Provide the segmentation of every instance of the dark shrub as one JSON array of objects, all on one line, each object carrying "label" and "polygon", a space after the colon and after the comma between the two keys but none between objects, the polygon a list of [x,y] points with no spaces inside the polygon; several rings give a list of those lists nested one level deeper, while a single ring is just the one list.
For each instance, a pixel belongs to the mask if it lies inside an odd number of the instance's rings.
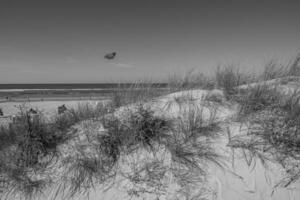
[{"label": "dark shrub", "polygon": [[236,93],[237,95],[238,90],[237,86],[244,84],[247,84],[254,81],[254,76],[250,75],[246,75],[246,74],[241,72],[236,68],[232,66],[227,66],[222,68],[218,67],[216,71],[215,76],[216,83],[218,88],[220,88],[224,90],[224,94],[227,100],[230,100]]},{"label": "dark shrub", "polygon": [[239,114],[246,115],[260,111],[272,107],[278,106],[280,99],[281,95],[277,88],[273,86],[263,85],[256,85],[258,86],[250,87],[237,95],[236,95],[235,99],[240,105],[240,107]]},{"label": "dark shrub", "polygon": [[137,112],[132,113],[130,117],[129,118],[130,132],[134,135],[135,139],[134,137],[135,142],[141,143],[145,146],[152,147],[152,142],[156,142],[160,143],[163,139],[167,137],[167,133],[170,129],[170,122],[167,120],[160,117],[154,115],[154,111],[153,111],[149,108],[144,108],[143,106],[139,106]]}]

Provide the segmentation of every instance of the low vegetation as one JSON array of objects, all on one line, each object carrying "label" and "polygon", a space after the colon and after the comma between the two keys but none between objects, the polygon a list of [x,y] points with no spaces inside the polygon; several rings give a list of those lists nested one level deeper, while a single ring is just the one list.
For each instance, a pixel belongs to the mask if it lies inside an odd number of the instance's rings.
[{"label": "low vegetation", "polygon": [[118,108],[129,104],[147,102],[145,101],[150,101],[154,98],[160,96],[169,92],[167,89],[163,88],[163,84],[155,83],[154,82],[145,80],[146,81],[138,81],[132,84],[129,85],[131,86],[125,85],[119,84],[119,85],[112,93],[111,100],[111,104],[114,108]]},{"label": "low vegetation", "polygon": [[[164,177],[164,182],[171,171],[176,178],[176,183],[183,187],[184,182],[194,184],[205,176],[206,166],[206,161],[218,163],[219,156],[215,153],[207,139],[214,137],[219,128],[218,124],[213,116],[207,120],[203,118],[202,109],[191,108],[185,111],[182,118],[172,119],[156,116],[154,111],[142,104],[138,104],[135,108],[128,111],[126,119],[121,119],[110,113],[102,107],[99,112],[103,115],[93,113],[86,107],[80,107],[80,111],[71,111],[60,116],[52,123],[43,121],[42,117],[32,121],[25,112],[23,124],[13,125],[0,133],[3,138],[10,136],[24,134],[21,140],[11,139],[5,141],[15,141],[1,150],[1,176],[5,182],[4,194],[14,198],[22,196],[28,199],[39,198],[45,190],[55,187],[55,197],[61,195],[65,198],[71,198],[78,194],[88,195],[90,189],[112,182],[120,172],[126,178],[137,186],[128,190],[128,194],[133,195],[148,193],[156,195],[165,193],[167,184],[160,181]],[[104,124],[103,125],[105,132],[99,135],[94,134],[87,146],[83,141],[75,142],[71,147],[72,151],[67,155],[62,154],[58,149],[58,145],[65,145],[76,136],[70,132],[70,125],[79,120],[93,119]],[[151,158],[135,172],[123,173],[119,170],[123,160],[142,150],[147,151]],[[52,169],[63,165],[63,169],[60,180],[54,177]],[[162,153],[171,155],[170,163],[160,160],[158,154]],[[12,158],[5,154],[9,152],[17,156]],[[138,174],[142,175],[138,180],[133,177]],[[193,173],[194,181],[188,178]],[[9,136],[8,131],[14,133]],[[144,184],[148,185],[146,190]]]},{"label": "low vegetation", "polygon": [[296,91],[291,94],[281,95],[275,88],[263,87],[255,87],[250,90],[243,99],[241,108],[240,109],[240,115],[247,116],[247,120],[242,121],[248,124],[248,131],[247,136],[237,136],[230,139],[229,146],[242,149],[248,151],[248,158],[245,153],[245,158],[249,165],[257,156],[265,165],[268,161],[279,162],[287,172],[288,176],[281,184],[286,187],[293,182],[299,179],[300,170],[298,166],[300,162],[300,125],[299,121],[300,111],[300,92]]},{"label": "low vegetation", "polygon": [[70,135],[65,132],[60,132],[54,124],[47,124],[41,115],[32,116],[27,110],[21,108],[19,115],[18,123],[12,124],[8,127],[2,127],[0,134],[3,139],[8,138],[5,140],[1,140],[0,163],[1,163],[0,172],[1,181],[3,184],[5,195],[14,195],[17,193],[21,193],[21,195],[29,199],[36,195],[42,193],[46,185],[51,181],[46,178],[36,179],[37,176],[46,172],[51,163],[55,161],[59,154],[57,146],[63,143],[70,138]]},{"label": "low vegetation", "polygon": [[41,112],[34,114],[30,113],[28,108],[24,106],[20,107],[16,123],[9,124],[9,126],[1,127],[0,132],[1,143],[0,150],[0,181],[4,187],[3,190],[6,195],[14,195],[21,191],[23,197],[30,199],[43,191],[47,184],[51,184],[52,180],[44,179],[37,179],[37,177],[46,175],[48,170],[60,157],[58,146],[65,143],[73,137],[72,125],[82,120],[98,116],[101,114],[106,113],[103,106],[92,109],[90,105],[79,105],[77,109],[71,109],[66,113],[56,116],[51,120],[46,119]]},{"label": "low vegetation", "polygon": [[62,114],[58,114],[53,117],[51,122],[61,131],[65,131],[72,126],[81,121],[83,121],[89,119],[96,119],[100,118],[104,115],[110,113],[114,111],[114,109],[112,105],[107,103],[99,103],[95,106],[92,105],[87,103],[88,104],[79,104],[75,107],[70,108],[67,110]]},{"label": "low vegetation", "polygon": [[238,86],[249,83],[254,82],[254,77],[253,77],[242,72],[236,68],[232,66],[226,66],[222,68],[218,67],[216,71],[215,76],[217,87],[223,89],[225,97],[229,100],[232,96],[237,94],[238,90]]},{"label": "low vegetation", "polygon": [[263,72],[260,76],[261,79],[264,80],[268,80],[286,77],[291,76],[299,76],[300,74],[300,54],[299,54],[292,60],[291,60],[286,64],[285,65],[277,62],[274,60],[270,61],[265,67]]},{"label": "low vegetation", "polygon": [[109,115],[100,119],[100,120],[106,133],[94,136],[93,141],[87,146],[76,143],[73,148],[73,152],[71,156],[66,157],[63,162],[67,169],[64,175],[65,179],[59,189],[61,193],[68,194],[64,197],[70,198],[77,194],[88,194],[89,189],[108,184],[115,179],[117,174],[120,173],[119,166],[122,161],[121,156],[124,160],[124,156],[132,154],[140,149],[144,149],[151,152],[155,152],[155,146],[167,137],[166,132],[169,131],[171,126],[169,120],[155,116],[152,110],[139,105],[135,111],[128,111],[128,119],[122,120],[113,115]]},{"label": "low vegetation", "polygon": [[182,75],[174,74],[168,78],[168,86],[172,92],[177,91],[193,89],[210,89],[208,90],[215,88],[215,82],[213,78],[205,75],[202,73],[196,71],[194,67],[186,72]]},{"label": "low vegetation", "polygon": [[270,109],[271,109],[276,106],[280,103],[281,93],[279,92],[277,87],[273,85],[271,86],[264,84],[260,85],[257,85],[253,87],[250,87],[244,91],[235,96],[235,100],[239,103],[240,107],[240,108],[239,112],[240,116],[246,116],[252,113],[256,113],[263,110]]},{"label": "low vegetation", "polygon": [[[247,75],[230,66],[217,69],[214,77],[207,77],[202,74],[191,71],[182,77],[175,76],[169,79],[168,88],[163,90],[160,85],[142,82],[125,87],[121,86],[113,92],[109,103],[93,106],[88,104],[82,105],[55,116],[47,120],[40,111],[37,115],[30,114],[27,108],[20,108],[18,122],[5,127],[0,127],[0,195],[11,199],[24,197],[28,199],[38,198],[46,191],[55,188],[54,198],[61,196],[66,199],[71,198],[78,194],[87,195],[90,190],[105,185],[111,186],[120,175],[128,181],[128,195],[138,197],[145,193],[159,196],[167,193],[168,184],[174,184],[179,187],[180,196],[189,199],[195,199],[208,192],[204,184],[209,162],[223,168],[222,158],[213,147],[213,140],[218,137],[222,129],[217,117],[218,106],[222,106],[226,99],[239,105],[238,120],[242,123],[247,123],[250,131],[244,137],[230,136],[229,146],[250,152],[250,158],[245,152],[245,158],[250,165],[256,155],[265,163],[269,160],[276,161],[282,165],[290,175],[283,185],[287,186],[300,177],[300,170],[297,166],[300,162],[300,117],[300,92],[296,91],[292,94],[283,96],[275,85],[263,84],[250,85],[256,81],[276,79],[288,76],[300,76],[299,55],[295,61],[291,62],[285,67],[272,63],[268,64],[262,74],[257,76]],[[175,97],[163,108],[167,111],[176,105],[179,109],[178,117],[167,117],[159,115],[146,103],[161,95],[171,92],[197,88],[208,89],[221,89],[224,93],[225,99],[222,94],[214,94],[201,99],[202,104],[191,95]],[[92,133],[87,136],[74,128],[84,122],[98,123],[103,126],[101,130],[95,129],[88,125],[84,127]],[[120,107],[123,107],[122,115],[118,115]],[[167,182],[172,175],[173,183]],[[134,159],[134,155],[145,156]],[[177,195],[174,199],[180,199]]]}]

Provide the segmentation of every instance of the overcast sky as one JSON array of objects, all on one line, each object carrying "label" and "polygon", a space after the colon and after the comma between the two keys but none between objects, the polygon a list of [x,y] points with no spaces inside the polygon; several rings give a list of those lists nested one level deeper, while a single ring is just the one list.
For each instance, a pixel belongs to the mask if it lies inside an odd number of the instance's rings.
[{"label": "overcast sky", "polygon": [[[147,77],[158,79],[173,73],[196,67],[207,73],[213,71],[217,65],[234,63],[248,69],[258,69],[271,58],[288,59],[300,52],[300,1],[278,1],[274,0],[266,1],[248,1],[180,0],[147,0],[91,1],[85,0],[77,1],[73,0],[67,1],[60,0],[38,1],[22,0],[18,1],[8,0],[1,0],[0,9],[0,83],[50,83],[99,82],[133,80],[138,78]],[[103,58],[104,54],[116,50],[117,56],[115,60],[108,61]]]}]

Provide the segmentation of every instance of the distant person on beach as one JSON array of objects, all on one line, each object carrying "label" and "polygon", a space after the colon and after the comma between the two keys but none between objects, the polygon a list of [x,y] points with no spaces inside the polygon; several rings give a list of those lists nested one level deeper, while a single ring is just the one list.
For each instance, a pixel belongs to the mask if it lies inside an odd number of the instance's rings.
[{"label": "distant person on beach", "polygon": [[0,110],[0,116],[3,116],[3,111],[1,107]]},{"label": "distant person on beach", "polygon": [[30,110],[28,112],[28,116],[31,122],[33,123],[38,121],[39,117],[38,111],[32,108],[30,108]]},{"label": "distant person on beach", "polygon": [[63,105],[58,107],[58,114],[63,114],[67,109],[64,103]]},{"label": "distant person on beach", "polygon": [[37,111],[32,108],[31,107],[28,113],[31,114],[37,114]]}]

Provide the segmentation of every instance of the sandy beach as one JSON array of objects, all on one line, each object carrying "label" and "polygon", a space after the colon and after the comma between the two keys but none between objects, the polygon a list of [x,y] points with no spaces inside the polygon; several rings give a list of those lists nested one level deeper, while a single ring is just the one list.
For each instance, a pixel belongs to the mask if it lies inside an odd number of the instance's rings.
[{"label": "sandy beach", "polygon": [[228,1],[175,0],[97,1],[22,1],[2,0],[0,7],[0,200],[300,200],[300,0]]},{"label": "sandy beach", "polygon": [[0,104],[0,108],[2,108],[4,115],[15,115],[17,114],[19,110],[19,106],[21,106],[25,105],[26,107],[36,109],[42,111],[45,115],[50,116],[56,113],[57,113],[57,107],[62,105],[65,104],[67,108],[77,108],[75,107],[79,105],[77,104],[90,104],[95,105],[96,103],[106,101],[104,100],[72,100],[68,99],[60,100],[54,99],[50,101],[49,100],[45,101],[21,102],[23,101],[15,102],[1,102]]}]

